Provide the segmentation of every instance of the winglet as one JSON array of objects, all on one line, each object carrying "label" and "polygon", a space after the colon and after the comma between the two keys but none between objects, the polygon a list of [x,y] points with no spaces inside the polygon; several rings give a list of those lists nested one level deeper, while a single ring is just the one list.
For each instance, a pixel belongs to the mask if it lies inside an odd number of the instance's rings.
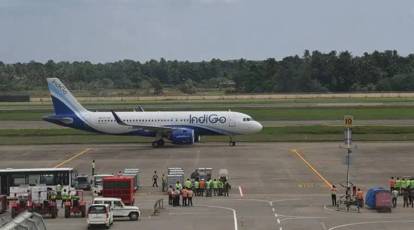
[{"label": "winglet", "polygon": [[125,125],[129,126],[129,125],[123,122],[116,113],[115,113],[112,109],[111,112],[113,115],[117,123],[121,125]]}]

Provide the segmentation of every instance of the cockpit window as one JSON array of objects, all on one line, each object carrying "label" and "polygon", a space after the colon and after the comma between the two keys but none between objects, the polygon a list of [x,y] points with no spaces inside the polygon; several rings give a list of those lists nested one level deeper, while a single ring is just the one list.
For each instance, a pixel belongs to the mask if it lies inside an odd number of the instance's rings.
[{"label": "cockpit window", "polygon": [[243,121],[252,121],[252,118],[243,118]]}]

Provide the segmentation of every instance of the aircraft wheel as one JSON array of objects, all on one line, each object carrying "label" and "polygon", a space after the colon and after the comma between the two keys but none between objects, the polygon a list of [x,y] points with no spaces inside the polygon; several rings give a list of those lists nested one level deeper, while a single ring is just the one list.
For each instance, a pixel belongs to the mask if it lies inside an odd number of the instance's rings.
[{"label": "aircraft wheel", "polygon": [[158,145],[160,146],[164,146],[165,143],[163,139],[159,139],[161,140],[158,140]]},{"label": "aircraft wheel", "polygon": [[152,147],[156,148],[159,147],[158,141],[154,141],[153,143],[152,141]]}]

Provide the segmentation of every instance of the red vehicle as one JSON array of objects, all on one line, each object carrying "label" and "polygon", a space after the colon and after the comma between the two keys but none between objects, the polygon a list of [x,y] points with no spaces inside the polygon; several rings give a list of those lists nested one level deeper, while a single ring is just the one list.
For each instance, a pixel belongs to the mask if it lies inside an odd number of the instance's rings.
[{"label": "red vehicle", "polygon": [[38,213],[42,215],[42,216],[49,215],[50,215],[51,218],[56,218],[58,214],[58,210],[56,201],[48,200],[46,200],[40,203],[33,203],[33,205],[30,209],[30,211]]},{"label": "red vehicle", "polygon": [[72,215],[77,216],[81,215],[81,217],[85,217],[86,215],[86,203],[83,199],[83,191],[81,190],[77,190],[76,192],[76,196],[71,196],[71,199],[66,201],[64,207],[65,205],[65,218],[69,218]]},{"label": "red vehicle", "polygon": [[378,212],[391,212],[392,203],[391,194],[389,191],[380,191],[376,193],[376,208]]},{"label": "red vehicle", "polygon": [[111,176],[107,177],[103,177],[103,183],[102,196],[105,197],[109,197],[120,198],[123,202],[124,203],[128,205],[133,205],[135,201],[134,194],[135,189],[133,188],[135,187],[134,182],[134,178],[130,176]]},{"label": "red vehicle", "polygon": [[17,195],[17,199],[10,202],[11,216],[13,218],[17,216],[19,214],[27,210],[31,210],[31,209],[33,205],[30,196],[27,195],[27,194]]},{"label": "red vehicle", "polygon": [[7,196],[5,195],[0,195],[0,214],[6,211],[7,207]]}]

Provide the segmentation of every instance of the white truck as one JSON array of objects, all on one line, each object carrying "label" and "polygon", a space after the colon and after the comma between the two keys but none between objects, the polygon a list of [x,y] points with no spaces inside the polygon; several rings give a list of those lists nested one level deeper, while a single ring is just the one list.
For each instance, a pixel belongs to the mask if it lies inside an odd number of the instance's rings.
[{"label": "white truck", "polygon": [[93,199],[93,204],[108,204],[111,208],[113,212],[114,217],[127,217],[131,220],[138,220],[141,215],[141,213],[140,209],[136,206],[128,206],[124,204],[120,198],[101,197],[97,197]]}]

